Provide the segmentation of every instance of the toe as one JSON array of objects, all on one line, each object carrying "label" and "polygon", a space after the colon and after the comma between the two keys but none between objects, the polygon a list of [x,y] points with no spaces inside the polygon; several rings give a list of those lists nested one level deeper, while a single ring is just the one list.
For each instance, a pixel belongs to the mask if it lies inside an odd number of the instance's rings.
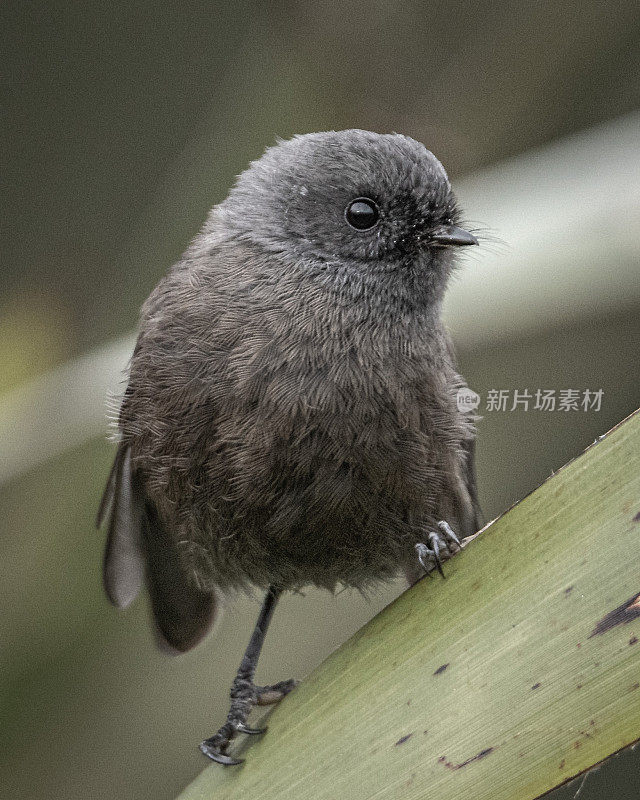
[{"label": "toe", "polygon": [[298,685],[299,681],[295,679],[290,679],[272,685],[257,687],[257,705],[261,706],[274,704],[278,702]]},{"label": "toe", "polygon": [[438,534],[434,532],[431,532],[428,537],[433,551],[433,557],[437,568],[441,576],[444,577],[444,574],[442,566],[442,562],[440,556],[440,538]]},{"label": "toe", "polygon": [[200,745],[200,750],[209,758],[217,763],[227,766],[237,765],[243,763],[243,759],[236,759],[228,755],[222,751],[221,747],[216,745],[211,739],[203,741]]},{"label": "toe", "polygon": [[418,543],[415,545],[415,549],[418,559],[421,566],[426,572],[430,572],[430,566],[428,562],[435,554],[423,543]]},{"label": "toe", "polygon": [[444,536],[445,541],[457,544],[457,548],[461,548],[461,543],[459,539],[449,524],[444,520],[440,520],[437,524]]},{"label": "toe", "polygon": [[257,728],[253,728],[249,726],[244,722],[240,722],[235,725],[236,731],[240,733],[251,735],[259,735],[265,733],[268,727]]}]

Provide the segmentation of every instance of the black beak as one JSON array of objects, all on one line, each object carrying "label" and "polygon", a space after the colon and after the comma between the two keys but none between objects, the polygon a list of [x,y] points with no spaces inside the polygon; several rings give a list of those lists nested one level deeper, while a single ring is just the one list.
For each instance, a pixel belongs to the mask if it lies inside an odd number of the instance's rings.
[{"label": "black beak", "polygon": [[456,246],[479,245],[478,240],[473,234],[459,227],[451,225],[440,228],[434,231],[431,236],[429,242],[434,245],[439,246]]}]

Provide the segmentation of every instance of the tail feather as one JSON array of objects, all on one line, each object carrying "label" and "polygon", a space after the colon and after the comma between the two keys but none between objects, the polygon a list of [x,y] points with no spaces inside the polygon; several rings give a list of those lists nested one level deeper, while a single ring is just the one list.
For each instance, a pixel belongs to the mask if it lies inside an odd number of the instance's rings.
[{"label": "tail feather", "polygon": [[157,631],[163,644],[172,651],[185,652],[200,642],[212,628],[216,614],[216,598],[214,593],[202,590],[196,586],[194,580],[185,575],[173,537],[162,522],[153,505],[147,503],[143,526],[143,536],[147,566],[147,584]]},{"label": "tail feather", "polygon": [[108,533],[103,566],[103,580],[106,593],[112,604],[119,608],[126,608],[137,596],[143,582],[145,569],[144,556],[141,537],[142,507],[132,482],[130,450],[121,448],[118,452],[109,478],[99,513],[99,519],[108,516]]},{"label": "tail feather", "polygon": [[145,578],[160,644],[172,652],[183,652],[195,646],[211,630],[216,614],[216,597],[214,592],[201,590],[185,571],[181,563],[175,539],[161,519],[153,503],[145,499],[142,483],[139,474],[132,472],[130,448],[121,447],[118,451],[98,513],[98,525],[108,518],[108,532],[103,571],[105,591],[110,601],[119,608],[125,608],[135,599]]}]

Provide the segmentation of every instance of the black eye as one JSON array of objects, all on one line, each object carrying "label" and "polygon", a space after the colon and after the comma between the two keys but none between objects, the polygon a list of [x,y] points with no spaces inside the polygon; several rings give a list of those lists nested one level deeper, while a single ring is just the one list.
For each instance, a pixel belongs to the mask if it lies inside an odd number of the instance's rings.
[{"label": "black eye", "polygon": [[379,211],[375,202],[368,198],[362,197],[354,200],[348,205],[345,211],[345,217],[350,226],[359,230],[366,230],[372,228],[377,222],[379,218]]}]

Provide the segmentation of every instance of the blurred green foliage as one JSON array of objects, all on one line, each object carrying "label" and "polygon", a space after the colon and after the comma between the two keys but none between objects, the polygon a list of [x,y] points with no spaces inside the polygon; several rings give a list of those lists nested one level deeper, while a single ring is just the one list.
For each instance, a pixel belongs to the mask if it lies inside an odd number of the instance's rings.
[{"label": "blurred green foliage", "polygon": [[353,2],[348,9],[336,2],[219,3],[197,0],[185,4],[141,2],[83,3],[8,0],[0,9],[5,79],[3,249],[0,289],[11,303],[16,292],[44,289],[52,300],[67,309],[72,327],[71,350],[79,351],[131,326],[141,301],[201,223],[209,207],[223,197],[233,177],[277,137],[312,130],[357,126],[383,131],[398,130],[424,141],[455,176],[639,106],[640,17],[633,0],[616,3],[614,14],[609,3],[547,0],[526,6],[516,0],[471,2]]},{"label": "blurred green foliage", "polygon": [[[134,325],[139,305],[202,222],[209,207],[223,197],[234,176],[279,135],[353,126],[412,134],[436,152],[454,177],[639,106],[640,20],[636,3],[568,2],[385,2],[327,3],[273,2],[109,3],[11,2],[0,8],[4,58],[6,124],[0,133],[3,157],[2,266],[0,273],[0,393]],[[0,795],[9,798],[171,798],[203,765],[195,744],[220,724],[227,690],[258,605],[244,597],[224,617],[215,637],[194,653],[173,662],[155,651],[143,602],[119,616],[103,600],[100,584],[102,537],[93,531],[93,515],[112,453],[106,441],[95,441],[0,489],[0,664]],[[615,317],[587,319],[581,324],[460,353],[461,368],[473,389],[552,387],[605,388],[603,410],[597,414],[486,414],[480,426],[479,467],[481,491],[488,516],[499,512],[638,405],[636,369],[640,350],[638,308]],[[277,615],[259,671],[266,681],[304,674],[399,590],[388,586],[368,602],[353,593],[288,598]]]}]

